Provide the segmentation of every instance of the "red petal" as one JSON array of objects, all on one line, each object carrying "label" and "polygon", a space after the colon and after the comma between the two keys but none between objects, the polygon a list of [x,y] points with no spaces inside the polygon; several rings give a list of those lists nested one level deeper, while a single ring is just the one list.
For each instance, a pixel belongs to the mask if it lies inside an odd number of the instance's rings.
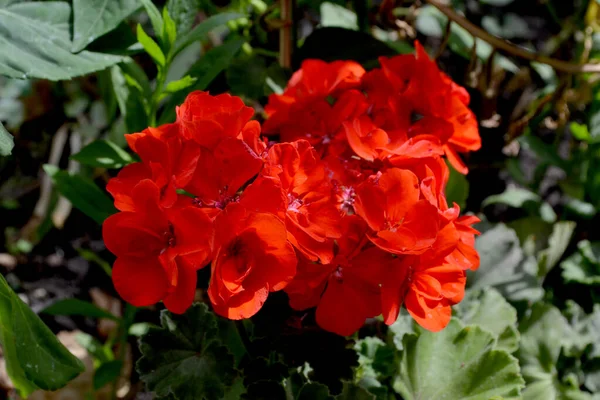
[{"label": "red petal", "polygon": [[134,258],[118,257],[114,264],[112,272],[112,279],[116,290],[123,299],[134,306],[140,307],[152,305],[163,299],[166,295],[169,287],[167,276],[161,264],[156,257],[140,258]]},{"label": "red petal", "polygon": [[168,310],[176,314],[182,314],[189,308],[194,300],[197,280],[196,270],[195,266],[187,264],[184,260],[177,260],[178,268],[178,283],[173,292],[170,293],[163,301]]}]

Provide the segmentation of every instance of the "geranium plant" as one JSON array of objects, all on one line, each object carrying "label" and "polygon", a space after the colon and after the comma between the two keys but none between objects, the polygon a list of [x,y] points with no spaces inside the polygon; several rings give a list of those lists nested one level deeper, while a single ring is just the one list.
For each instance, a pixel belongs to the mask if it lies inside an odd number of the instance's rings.
[{"label": "geranium plant", "polygon": [[[600,309],[594,288],[600,280],[599,241],[592,227],[597,214],[598,94],[598,3],[592,0],[560,8],[569,18],[559,32],[549,33],[520,15],[521,6],[509,0],[453,1],[451,6],[438,0],[340,4],[331,2],[241,0],[226,4],[188,0],[112,0],[34,1],[0,0],[0,75],[0,155],[0,176],[15,175],[0,187],[2,196],[29,174],[40,174],[32,187],[0,202],[0,212],[30,204],[26,193],[36,192],[28,221],[7,213],[0,265],[0,336],[11,398],[37,398],[57,389],[77,398],[126,399],[139,395],[160,399],[403,400],[596,399],[600,390]],[[521,35],[546,39],[542,55],[508,42]],[[554,20],[561,20],[555,0],[543,2]],[[576,63],[554,58],[573,49],[578,48]],[[573,113],[567,139],[555,135]],[[39,287],[26,281],[33,275],[41,277]],[[67,284],[56,278],[65,269]]]}]

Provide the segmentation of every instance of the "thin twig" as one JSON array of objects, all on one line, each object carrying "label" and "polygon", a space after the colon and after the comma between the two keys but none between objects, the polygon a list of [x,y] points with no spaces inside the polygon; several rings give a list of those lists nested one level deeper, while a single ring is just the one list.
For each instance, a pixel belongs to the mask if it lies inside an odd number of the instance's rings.
[{"label": "thin twig", "polygon": [[280,49],[279,60],[281,67],[286,68],[291,68],[292,48],[292,31],[293,22],[292,24],[293,13],[291,0],[280,0],[280,17],[284,24],[283,25],[280,30],[280,41],[279,45]]},{"label": "thin twig", "polygon": [[493,46],[514,56],[552,66],[556,70],[569,73],[596,73],[600,72],[600,63],[595,63],[577,64],[548,57],[531,52],[515,45],[503,39],[494,36],[486,32],[469,21],[464,17],[455,12],[453,9],[445,5],[439,0],[424,0],[428,3],[435,7],[451,20],[459,25],[466,30],[472,35],[483,40]]},{"label": "thin twig", "polygon": [[451,30],[452,20],[448,19],[447,24],[446,22],[445,32],[443,38],[443,40],[436,53],[434,57],[436,60],[441,56],[447,45],[449,41],[451,34]]}]

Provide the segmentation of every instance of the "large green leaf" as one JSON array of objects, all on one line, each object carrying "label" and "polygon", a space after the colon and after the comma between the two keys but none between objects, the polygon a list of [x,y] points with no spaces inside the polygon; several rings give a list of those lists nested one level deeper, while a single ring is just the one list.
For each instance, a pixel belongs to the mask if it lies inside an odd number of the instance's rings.
[{"label": "large green leaf", "polygon": [[97,38],[110,31],[116,28],[120,23],[124,19],[141,6],[139,0],[73,0],[73,6],[74,22],[72,51],[77,52],[83,50],[86,46]]},{"label": "large green leaf", "polygon": [[504,350],[494,349],[495,340],[492,334],[476,326],[464,326],[454,317],[448,326],[440,332],[434,333],[422,330],[418,335],[410,334],[405,336],[403,340],[404,349],[401,354],[398,374],[393,383],[394,389],[406,400],[426,399],[431,400],[453,399],[470,400],[488,400],[496,395],[506,400],[520,398],[520,390],[525,383],[519,373],[519,365],[517,360]]},{"label": "large green leaf", "polygon": [[10,288],[4,278],[0,275],[0,337],[3,348],[3,355],[6,360],[8,373],[15,386],[23,397],[27,397],[30,393],[39,388],[46,390],[58,390],[85,370],[83,364],[64,347],[46,325],[19,298]]},{"label": "large green leaf", "polygon": [[459,318],[466,324],[477,325],[493,334],[496,340],[496,348],[503,349],[511,353],[517,350],[519,346],[519,333],[517,329],[517,312],[502,296],[498,291],[492,288],[488,288],[481,291],[469,291],[465,299],[455,307]]},{"label": "large green leaf", "polygon": [[147,385],[148,389],[154,392],[159,398],[173,396],[178,400],[221,399],[233,383],[237,373],[234,367],[234,358],[219,341],[219,332],[216,318],[204,304],[195,304],[182,315],[175,315],[164,310],[161,314],[161,327],[152,327],[140,338],[140,349],[142,356],[136,366],[141,378]]},{"label": "large green leaf", "polygon": [[10,155],[14,146],[14,140],[12,136],[4,127],[0,121],[0,156],[6,156]]},{"label": "large green leaf", "polygon": [[483,201],[482,208],[494,204],[503,204],[515,208],[522,208],[534,215],[539,216],[546,222],[551,223],[555,222],[557,217],[555,212],[549,204],[541,199],[540,196],[526,189],[513,187],[500,194],[490,196]]},{"label": "large green leaf", "polygon": [[111,199],[89,179],[77,174],[71,174],[67,171],[63,171],[52,165],[44,165],[44,170],[51,178],[57,190],[77,208],[100,224],[109,216],[116,212]]},{"label": "large green leaf", "polygon": [[17,3],[0,8],[0,45],[3,50],[0,54],[0,73],[15,78],[37,78],[53,80],[68,79],[104,69],[121,61],[123,57],[112,55],[83,51],[77,54],[71,52],[72,47],[70,27],[71,9],[69,3],[56,1],[47,2],[31,2]]},{"label": "large green leaf", "polygon": [[569,282],[575,282],[587,285],[600,285],[600,242],[590,242],[586,240],[578,242],[578,251],[569,257],[560,264],[563,270],[562,275],[565,280]]},{"label": "large green leaf", "polygon": [[524,399],[529,400],[543,399],[548,400],[589,399],[590,396],[582,392],[577,388],[559,381],[556,365],[563,347],[572,341],[573,332],[567,321],[555,307],[546,304],[536,303],[529,314],[520,324],[519,328],[521,332],[521,345],[516,354],[520,360],[522,373],[527,382],[527,386],[523,394]]},{"label": "large green leaf", "polygon": [[544,293],[537,275],[538,270],[536,258],[525,255],[520,245],[520,241],[514,230],[510,229],[503,224],[499,224],[482,233],[476,240],[476,248],[479,252],[481,261],[479,269],[473,273],[468,273],[467,284],[473,289],[482,289],[486,287],[494,287],[506,298],[510,301],[535,301],[540,299]]}]

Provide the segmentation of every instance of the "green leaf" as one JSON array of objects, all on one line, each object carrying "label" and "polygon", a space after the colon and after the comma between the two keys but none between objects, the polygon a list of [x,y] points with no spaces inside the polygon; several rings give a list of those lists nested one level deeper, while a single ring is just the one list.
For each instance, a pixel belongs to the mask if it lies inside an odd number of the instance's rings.
[{"label": "green leaf", "polygon": [[161,14],[157,7],[153,4],[152,0],[141,0],[141,1],[147,12],[154,30],[156,37],[163,38],[163,30],[164,22],[162,18]]},{"label": "green leaf", "polygon": [[324,2],[320,4],[321,24],[322,27],[338,27],[353,30],[358,30],[358,22],[357,15],[352,11],[341,5],[328,2]]},{"label": "green leaf", "polygon": [[42,310],[41,312],[52,315],[78,315],[96,318],[107,318],[118,322],[121,319],[107,311],[100,308],[91,303],[77,299],[64,299],[56,302]]},{"label": "green leaf", "polygon": [[[573,301],[568,299],[563,315],[567,318],[572,329],[572,339],[564,346],[565,354],[580,359],[585,352],[588,359],[595,359],[600,363],[600,304],[595,304],[591,314],[586,314],[582,307]],[[600,390],[600,381],[598,381],[599,388]],[[596,389],[589,388],[595,391]]]},{"label": "green leaf", "polygon": [[591,140],[591,136],[589,131],[587,125],[576,123],[578,122],[571,122],[569,126],[571,132],[576,139],[581,141],[590,142]]},{"label": "green leaf", "polygon": [[493,204],[504,204],[514,208],[521,208],[536,216],[540,216],[545,222],[551,223],[555,222],[557,217],[556,214],[550,205],[544,201],[536,194],[526,189],[514,187],[509,187],[506,191],[500,194],[490,196],[482,202],[482,207],[486,207]]},{"label": "green leaf", "polygon": [[[516,64],[507,58],[498,54],[493,53],[493,47],[486,42],[479,38],[475,38],[467,31],[456,23],[452,23],[450,29],[450,36],[448,41],[448,45],[452,51],[465,58],[470,60],[473,47],[475,44],[477,57],[485,63],[492,54],[495,54],[494,63],[506,70],[515,73],[519,70]],[[448,22],[447,17],[436,8],[427,4],[418,11],[420,11],[416,21],[416,27],[419,32],[425,35],[443,39],[445,28]]]},{"label": "green leaf", "polygon": [[415,324],[413,319],[410,315],[401,312],[397,320],[393,324],[389,326],[389,332],[392,336],[393,342],[397,349],[401,351],[404,349],[403,344],[403,339],[406,334],[415,334]]},{"label": "green leaf", "polygon": [[330,394],[327,386],[316,382],[310,382],[312,383],[307,383],[302,386],[298,394],[295,398],[297,400],[333,400],[333,398]]},{"label": "green leaf", "polygon": [[72,51],[77,52],[81,51],[89,44],[102,35],[116,28],[123,20],[140,7],[138,0],[73,0],[73,11],[74,17],[73,40]]},{"label": "green leaf", "polygon": [[521,248],[519,239],[514,230],[510,229],[503,224],[497,224],[477,238],[475,246],[480,255],[480,268],[474,273],[468,272],[467,285],[474,289],[482,289],[488,287],[495,287],[508,301],[535,301],[540,299],[544,293],[537,275],[538,270],[536,259],[532,256],[526,256]]},{"label": "green leaf", "polygon": [[100,367],[94,372],[93,385],[95,390],[98,390],[119,378],[121,371],[123,367],[123,362],[120,360],[114,360],[101,364]]},{"label": "green leaf", "polygon": [[165,311],[161,312],[161,327],[152,327],[140,338],[140,349],[142,356],[136,366],[142,380],[146,383],[147,387],[159,397],[173,396],[179,400],[214,399],[221,399],[227,390],[233,383],[236,376],[233,357],[224,346],[220,344],[216,318],[204,304],[195,304],[182,315],[176,315]]},{"label": "green leaf", "polygon": [[164,41],[169,44],[169,48],[174,44],[177,38],[177,28],[175,22],[170,15],[167,7],[163,8],[164,31],[163,36],[164,34]]},{"label": "green leaf", "polygon": [[14,140],[12,136],[4,127],[0,121],[0,156],[6,156],[10,155],[14,146]]},{"label": "green leaf", "polygon": [[57,167],[46,164],[44,167],[45,172],[50,176],[57,190],[77,208],[100,224],[109,216],[116,212],[111,199],[92,181],[80,175],[71,174],[66,171],[60,171]]},{"label": "green leaf", "polygon": [[472,325],[476,325],[490,332],[494,337],[496,341],[495,348],[505,350],[510,353],[515,352],[519,346],[519,333],[517,329],[517,312],[504,298],[498,291],[492,288],[488,288],[480,291],[469,291],[465,299],[454,308],[458,316],[465,324]]},{"label": "green leaf", "polygon": [[335,400],[375,400],[376,396],[370,393],[366,390],[352,383],[344,382],[342,391],[339,395],[335,396]]},{"label": "green leaf", "polygon": [[208,86],[233,60],[245,41],[242,39],[233,39],[225,42],[221,45],[210,50],[205,54],[191,67],[186,74],[197,79],[193,86],[189,87],[188,90],[180,91],[169,98],[159,119],[159,124],[169,123],[175,121],[175,107],[182,103],[189,92],[196,90],[205,90]]},{"label": "green leaf", "polygon": [[169,82],[165,88],[165,93],[175,93],[188,88],[192,86],[197,80],[197,78],[187,75],[182,78],[176,81]]},{"label": "green leaf", "polygon": [[148,119],[145,102],[151,95],[151,90],[146,77],[142,70],[132,61],[111,67],[111,77],[115,94],[119,108],[125,120],[126,130],[128,133],[140,132],[148,126]]},{"label": "green leaf", "polygon": [[177,41],[174,48],[174,55],[177,54],[190,44],[196,41],[202,40],[213,30],[225,24],[229,21],[243,17],[243,14],[230,12],[226,12],[212,16],[196,26],[194,29],[181,37]]},{"label": "green leaf", "polygon": [[578,243],[578,251],[569,257],[560,264],[563,270],[562,275],[565,280],[569,282],[575,282],[588,285],[600,285],[600,242],[596,242],[592,243],[587,240],[583,240]]},{"label": "green leaf", "polygon": [[523,394],[523,398],[527,400],[547,399],[551,400],[584,399],[590,398],[575,388],[570,387],[558,381],[556,366],[563,346],[569,342],[572,332],[565,318],[561,315],[560,311],[551,305],[536,303],[532,308],[530,314],[520,323],[519,328],[521,332],[521,345],[517,353],[521,366],[521,370],[527,383],[527,387]]},{"label": "green leaf", "polygon": [[86,146],[79,152],[71,156],[70,158],[83,164],[95,167],[104,168],[120,168],[133,162],[134,161],[133,157],[124,150],[109,140],[96,140]]},{"label": "green leaf", "polygon": [[448,182],[446,188],[446,197],[449,204],[457,203],[460,206],[461,210],[465,209],[468,196],[469,192],[469,183],[465,175],[463,175],[458,172],[448,163],[450,173]]},{"label": "green leaf", "polygon": [[421,399],[433,400],[452,399],[487,400],[494,396],[501,396],[505,399],[519,399],[524,382],[519,373],[519,365],[517,360],[504,350],[494,349],[495,340],[492,334],[476,326],[464,326],[454,317],[448,326],[440,332],[435,333],[421,330],[419,335],[405,335],[404,340],[404,347],[399,364],[399,373],[393,382],[393,389],[406,400]]},{"label": "green leaf", "polygon": [[576,222],[566,221],[561,221],[553,225],[552,232],[548,240],[548,247],[538,253],[538,276],[546,276],[549,271],[558,263],[568,246],[576,226]]},{"label": "green leaf", "polygon": [[159,45],[149,36],[145,32],[139,23],[137,26],[137,38],[140,43],[148,54],[152,57],[159,67],[164,67],[166,62],[165,56]]},{"label": "green leaf", "polygon": [[45,390],[58,390],[85,370],[81,361],[71,354],[59,341],[46,325],[19,298],[9,287],[4,277],[0,276],[0,338],[2,342],[4,356],[6,360],[8,373],[15,386],[23,397],[27,397],[30,393],[39,388]]},{"label": "green leaf", "polygon": [[178,35],[184,34],[190,31],[198,14],[201,10],[201,0],[168,0],[167,5],[169,14],[174,20]]},{"label": "green leaf", "polygon": [[70,27],[71,7],[67,2],[49,1],[51,2],[27,2],[17,3],[0,8],[0,42],[4,48],[0,55],[0,74],[22,79],[35,78],[54,80],[64,80],[102,70],[123,60],[120,56],[83,51],[77,54],[71,52],[72,47]]}]

